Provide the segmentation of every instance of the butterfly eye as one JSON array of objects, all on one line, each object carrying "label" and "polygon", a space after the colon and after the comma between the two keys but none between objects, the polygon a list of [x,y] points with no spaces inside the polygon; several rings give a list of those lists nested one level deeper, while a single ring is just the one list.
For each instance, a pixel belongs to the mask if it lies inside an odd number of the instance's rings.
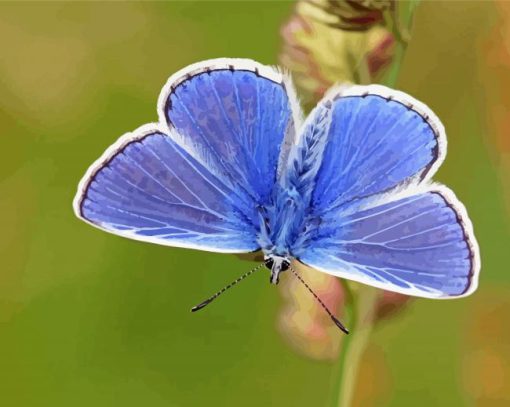
[{"label": "butterfly eye", "polygon": [[289,269],[290,265],[290,263],[289,262],[284,260],[282,263],[281,270],[281,271],[285,271]]},{"label": "butterfly eye", "polygon": [[270,270],[272,269],[274,262],[274,260],[272,258],[268,258],[264,260],[265,266]]}]

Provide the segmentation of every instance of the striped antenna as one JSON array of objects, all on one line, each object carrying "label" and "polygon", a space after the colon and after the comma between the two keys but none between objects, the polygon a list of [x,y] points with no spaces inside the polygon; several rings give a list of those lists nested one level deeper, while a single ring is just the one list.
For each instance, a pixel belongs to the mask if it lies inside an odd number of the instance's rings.
[{"label": "striped antenna", "polygon": [[349,330],[334,316],[328,308],[318,296],[303,279],[295,270],[292,266],[289,266],[290,270],[315,298],[330,317],[338,328],[346,334],[349,334]]},{"label": "striped antenna", "polygon": [[191,312],[195,312],[203,308],[214,300],[227,290],[232,287],[234,286],[244,279],[260,269],[264,264],[264,262],[256,267],[242,275],[232,282],[210,297],[201,303],[195,306],[191,309]]}]

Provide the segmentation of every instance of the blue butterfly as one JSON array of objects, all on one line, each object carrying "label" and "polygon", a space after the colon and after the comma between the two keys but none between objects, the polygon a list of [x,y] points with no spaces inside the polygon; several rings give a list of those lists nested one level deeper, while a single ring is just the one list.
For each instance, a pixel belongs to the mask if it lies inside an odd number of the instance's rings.
[{"label": "blue butterfly", "polygon": [[[121,137],[89,169],[80,183],[74,202],[75,213],[81,219],[105,231],[136,240],[171,246],[227,253],[241,253],[262,250],[272,283],[278,283],[280,273],[292,268],[291,261],[298,261],[323,272],[395,292],[427,298],[450,298],[468,295],[476,289],[480,266],[478,246],[466,210],[450,189],[430,181],[447,154],[444,126],[429,108],[407,94],[378,85],[338,87],[331,89],[304,121],[290,78],[279,71],[251,60],[222,58],[193,64],[171,76],[161,93],[158,103],[159,122],[145,125]],[[200,308],[218,296],[223,290],[196,308]]]}]

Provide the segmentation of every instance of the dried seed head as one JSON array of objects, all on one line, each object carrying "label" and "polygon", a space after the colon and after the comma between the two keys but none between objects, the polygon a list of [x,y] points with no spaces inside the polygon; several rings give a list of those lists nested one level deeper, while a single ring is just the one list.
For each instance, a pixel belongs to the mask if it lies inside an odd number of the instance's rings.
[{"label": "dried seed head", "polygon": [[343,30],[362,31],[366,30],[375,25],[383,22],[383,11],[392,7],[392,0],[310,0],[308,1],[300,1],[297,6],[300,13],[308,15],[317,21],[330,26]]},{"label": "dried seed head", "polygon": [[[283,44],[279,59],[281,64],[290,70],[301,97],[305,104],[313,104],[318,101],[329,87],[337,83],[354,83],[359,82],[361,68],[366,68],[371,79],[376,78],[391,61],[394,53],[395,40],[392,34],[385,28],[379,25],[368,27],[363,31],[352,31],[340,29],[330,22],[325,21],[317,16],[317,8],[310,3],[300,2],[287,22],[282,26],[281,33],[283,40]],[[320,8],[320,13],[325,12]]]}]

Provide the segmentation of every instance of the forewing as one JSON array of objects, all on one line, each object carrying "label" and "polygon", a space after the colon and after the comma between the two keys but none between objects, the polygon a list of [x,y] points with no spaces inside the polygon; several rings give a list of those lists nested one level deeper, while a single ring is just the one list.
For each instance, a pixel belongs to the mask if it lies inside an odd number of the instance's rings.
[{"label": "forewing", "polygon": [[295,122],[299,120],[299,108],[290,84],[281,73],[250,60],[236,59],[217,59],[193,65],[171,77],[160,97],[160,116],[169,126],[179,138],[179,143],[201,162],[234,183],[258,205],[267,204],[277,178],[280,155],[284,160],[287,154],[285,150],[293,142]]},{"label": "forewing", "polygon": [[[317,215],[333,211],[369,196],[381,194],[429,179],[443,161],[446,150],[446,140],[442,124],[430,109],[407,94],[376,85],[354,86],[330,93],[321,104],[331,109],[331,118],[325,146],[314,182],[311,206]],[[317,115],[317,120],[321,120],[321,115]]]},{"label": "forewing", "polygon": [[368,208],[324,218],[306,244],[296,251],[295,255],[301,262],[324,272],[389,290],[411,295],[432,298],[448,298],[467,295],[476,289],[479,269],[479,252],[470,221],[463,206],[448,188],[437,186],[430,190],[375,206],[370,199],[365,201]]}]

